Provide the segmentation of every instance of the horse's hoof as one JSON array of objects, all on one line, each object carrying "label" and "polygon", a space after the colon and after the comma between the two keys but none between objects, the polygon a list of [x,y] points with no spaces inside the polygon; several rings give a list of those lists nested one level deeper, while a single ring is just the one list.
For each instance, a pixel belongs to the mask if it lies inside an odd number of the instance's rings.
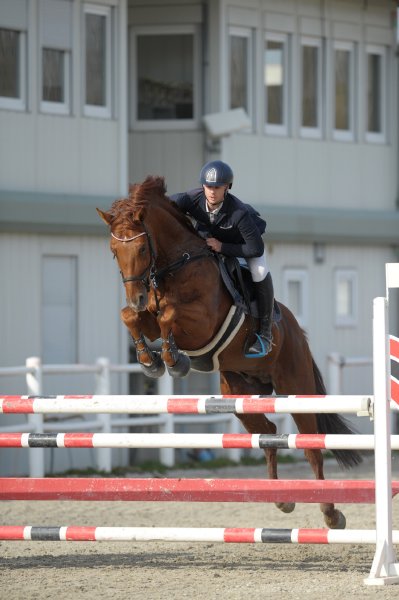
[{"label": "horse's hoof", "polygon": [[280,502],[282,503],[275,503],[276,507],[284,513],[290,513],[294,511],[295,507],[295,503],[289,502],[284,502],[286,503]]},{"label": "horse's hoof", "polygon": [[178,378],[182,378],[188,374],[190,370],[191,364],[190,358],[185,354],[179,352],[177,362],[172,366],[167,365],[167,369],[169,373],[172,377]]},{"label": "horse's hoof", "polygon": [[330,529],[345,529],[346,527],[346,519],[342,512],[338,510],[335,510],[334,513],[333,517],[325,517],[325,521],[327,525]]},{"label": "horse's hoof", "polygon": [[152,365],[147,365],[140,363],[141,368],[146,376],[152,378],[160,378],[165,372],[165,365],[160,357],[159,353],[155,352],[151,353],[153,360]]}]

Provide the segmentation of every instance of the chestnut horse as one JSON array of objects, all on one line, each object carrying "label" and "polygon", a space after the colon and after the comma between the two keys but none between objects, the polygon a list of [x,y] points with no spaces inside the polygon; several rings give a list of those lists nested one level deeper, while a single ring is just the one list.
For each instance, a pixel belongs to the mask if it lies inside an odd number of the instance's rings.
[{"label": "chestnut horse", "polygon": [[[222,280],[217,260],[187,218],[167,196],[164,178],[148,176],[144,182],[130,187],[129,197],[116,200],[108,212],[97,210],[104,222],[110,226],[111,238],[110,245],[112,253],[117,260],[125,288],[127,305],[121,312],[122,320],[129,330],[135,344],[138,360],[147,376],[158,377],[164,373],[165,365],[172,376],[184,376],[190,368],[190,353],[209,347],[225,326],[227,316],[234,309],[232,298]],[[267,356],[259,359],[244,357],[244,347],[247,336],[252,334],[252,318],[243,314],[234,337],[228,340],[218,357],[222,394],[231,395],[255,394],[270,395],[273,391],[278,395],[325,395],[326,391],[320,372],[311,354],[306,337],[292,313],[280,302],[281,320],[273,325],[273,349]],[[299,433],[352,433],[341,416],[326,414],[293,414]],[[249,433],[276,434],[276,426],[264,415],[236,415]],[[345,516],[330,503],[322,503],[320,507],[328,528],[345,528]],[[304,453],[317,479],[324,479],[322,454],[320,450],[306,449]],[[361,462],[359,452],[339,449],[333,453],[341,467],[349,468]],[[277,478],[276,448],[269,448],[265,451],[269,478]],[[146,338],[150,340],[161,338],[162,346],[160,353],[153,352],[147,345]],[[295,503],[278,503],[278,507],[285,512],[292,512]]]}]

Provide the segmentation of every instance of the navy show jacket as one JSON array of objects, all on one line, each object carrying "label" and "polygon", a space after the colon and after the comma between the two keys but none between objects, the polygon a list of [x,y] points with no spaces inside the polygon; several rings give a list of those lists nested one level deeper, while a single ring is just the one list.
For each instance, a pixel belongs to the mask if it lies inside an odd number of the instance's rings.
[{"label": "navy show jacket", "polygon": [[171,195],[170,199],[174,201],[182,211],[192,217],[195,221],[194,226],[202,237],[213,237],[222,242],[221,253],[227,256],[250,258],[261,256],[264,251],[264,245],[261,237],[266,228],[266,221],[262,219],[257,211],[250,205],[246,204],[230,193],[227,193],[224,201],[212,224],[210,222],[209,214],[206,209],[206,198],[202,187],[185,192]]}]

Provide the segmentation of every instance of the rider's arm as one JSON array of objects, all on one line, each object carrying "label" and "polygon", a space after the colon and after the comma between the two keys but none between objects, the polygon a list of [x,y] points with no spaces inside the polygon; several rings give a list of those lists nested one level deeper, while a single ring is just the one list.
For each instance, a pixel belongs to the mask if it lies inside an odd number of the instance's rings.
[{"label": "rider's arm", "polygon": [[236,222],[236,226],[244,241],[241,243],[222,243],[221,249],[221,253],[230,256],[249,258],[257,257],[262,255],[264,251],[264,246],[262,238],[256,225],[249,213],[245,211],[241,213]]}]

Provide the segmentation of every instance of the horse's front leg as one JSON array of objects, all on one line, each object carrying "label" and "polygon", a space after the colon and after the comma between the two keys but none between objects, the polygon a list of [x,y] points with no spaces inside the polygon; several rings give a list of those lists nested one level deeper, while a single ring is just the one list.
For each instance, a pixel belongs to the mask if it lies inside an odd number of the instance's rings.
[{"label": "horse's front leg", "polygon": [[158,317],[158,322],[161,332],[162,344],[161,353],[161,357],[166,366],[169,373],[172,377],[183,377],[187,375],[190,369],[191,362],[189,357],[184,353],[179,350],[172,332],[172,327],[176,320],[176,312],[172,305],[167,305],[162,311]]},{"label": "horse's front leg", "polygon": [[159,337],[159,329],[155,317],[150,313],[146,311],[138,313],[133,311],[130,307],[126,307],[121,310],[121,319],[128,329],[132,337],[136,351],[137,359],[145,375],[152,378],[159,378],[165,373],[165,366],[158,352],[152,351],[148,346],[144,338],[144,334],[151,339],[155,339]]}]

